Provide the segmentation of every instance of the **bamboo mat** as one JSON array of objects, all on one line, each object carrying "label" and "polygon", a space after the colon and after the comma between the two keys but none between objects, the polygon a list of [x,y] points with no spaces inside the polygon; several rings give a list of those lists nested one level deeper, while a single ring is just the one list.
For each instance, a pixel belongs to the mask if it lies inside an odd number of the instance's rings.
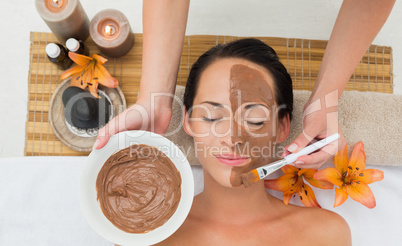
[{"label": "bamboo mat", "polygon": [[[25,156],[32,156],[58,155],[69,156],[88,155],[88,152],[78,152],[71,149],[60,142],[53,132],[48,120],[49,104],[53,93],[61,81],[59,78],[62,71],[49,61],[45,53],[45,48],[48,43],[57,41],[53,34],[45,33],[31,32],[30,59],[30,64],[28,80],[28,112],[26,125]],[[327,42],[326,41],[284,38],[261,37],[260,39],[275,49],[278,55],[292,77],[294,89],[299,90],[312,90],[315,82]],[[371,91],[393,93],[392,58],[392,48],[388,47],[372,45],[367,51],[346,86],[346,90]],[[136,102],[141,72],[142,34],[135,34],[135,44],[131,51],[125,56],[121,58],[111,58],[105,65],[112,76],[116,77],[125,96],[128,107]],[[202,53],[219,43],[226,43],[242,37],[224,36],[199,35],[185,37],[183,49],[177,82],[178,85],[185,85],[188,74],[191,66]],[[100,52],[90,38],[85,43],[91,52],[91,54]]]}]

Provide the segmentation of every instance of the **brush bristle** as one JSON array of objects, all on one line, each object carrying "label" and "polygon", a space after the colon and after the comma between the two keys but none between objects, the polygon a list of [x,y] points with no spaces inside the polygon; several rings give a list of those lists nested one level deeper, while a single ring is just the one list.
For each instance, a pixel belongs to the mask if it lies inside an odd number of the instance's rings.
[{"label": "brush bristle", "polygon": [[247,173],[243,173],[241,176],[242,181],[244,186],[247,187],[248,187],[253,184],[260,180],[258,173],[256,169],[253,170]]}]

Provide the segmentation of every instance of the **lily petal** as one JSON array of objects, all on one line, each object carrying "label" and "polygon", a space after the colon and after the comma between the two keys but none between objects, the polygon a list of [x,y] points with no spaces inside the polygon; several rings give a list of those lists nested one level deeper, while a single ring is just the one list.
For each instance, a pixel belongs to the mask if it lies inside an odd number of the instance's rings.
[{"label": "lily petal", "polygon": [[292,174],[285,174],[280,177],[276,179],[266,180],[264,180],[264,184],[265,188],[279,191],[286,192],[296,192],[294,189],[297,188],[296,184],[297,180],[297,176],[296,176]]},{"label": "lily petal", "polygon": [[91,83],[93,75],[93,69],[91,68],[91,64],[93,67],[93,62],[91,62],[88,67],[84,70],[86,71],[82,74],[82,79],[86,84]]},{"label": "lily petal", "polygon": [[289,174],[296,174],[298,173],[300,169],[295,167],[291,165],[286,165],[280,169],[284,172],[282,173]]},{"label": "lily petal", "polygon": [[362,182],[360,184],[355,182],[352,183],[354,184],[348,185],[346,187],[346,191],[349,196],[354,200],[358,202],[371,209],[372,208],[376,207],[376,203],[375,198],[371,190],[368,185]]},{"label": "lily petal", "polygon": [[340,206],[341,205],[348,199],[348,195],[344,190],[339,188],[335,188],[335,198],[334,207]]},{"label": "lily petal", "polygon": [[322,180],[308,179],[306,179],[307,182],[313,186],[318,188],[325,189],[333,189],[335,185],[330,182]]},{"label": "lily petal", "polygon": [[309,183],[315,187],[323,189],[333,189],[334,185],[331,183],[327,181],[321,180],[315,180],[314,178],[314,174],[318,171],[314,169],[301,169],[298,174],[300,175],[298,176],[303,176],[304,179]]},{"label": "lily petal", "polygon": [[69,52],[69,57],[78,65],[83,67],[87,65],[89,62],[93,60],[93,58],[86,56],[78,54],[73,52]]},{"label": "lily petal", "polygon": [[63,80],[71,76],[76,73],[81,73],[84,69],[84,67],[76,66],[72,67],[72,68],[67,70],[61,74],[60,79]]},{"label": "lily petal", "polygon": [[336,169],[342,174],[347,170],[349,162],[348,153],[348,147],[346,144],[345,147],[341,150],[337,152],[334,158],[334,164]]},{"label": "lily petal", "polygon": [[98,63],[103,64],[107,62],[109,60],[97,54],[93,54],[93,56],[92,56]]},{"label": "lily petal", "polygon": [[288,192],[284,192],[283,195],[283,201],[285,205],[288,205],[294,193]]},{"label": "lily petal", "polygon": [[342,178],[342,176],[336,168],[329,167],[319,171],[314,174],[314,179],[317,180],[322,180],[327,181],[339,187],[341,187],[343,183]]},{"label": "lily petal", "polygon": [[100,64],[98,62],[96,65],[95,72],[95,76],[98,80],[99,83],[110,88],[116,88],[118,85],[119,84],[116,78],[112,77],[105,67],[104,69],[104,67]]},{"label": "lily petal", "polygon": [[85,89],[87,85],[86,81],[83,80],[81,74],[77,73],[79,74],[73,74],[70,82],[70,86],[74,86],[78,87],[82,89]]},{"label": "lily petal", "polygon": [[101,98],[98,94],[97,90],[98,86],[98,83],[93,83],[95,84],[88,84],[88,88],[90,93],[96,98]]},{"label": "lily petal", "polygon": [[298,176],[304,176],[306,178],[313,178],[314,174],[318,171],[315,169],[304,168],[298,171]]},{"label": "lily petal", "polygon": [[374,182],[383,180],[384,176],[384,172],[380,170],[376,169],[366,169],[361,173],[353,180],[358,181],[360,181],[366,183],[366,184],[370,184]]},{"label": "lily petal", "polygon": [[360,140],[360,142],[356,144],[352,153],[351,156],[348,168],[348,173],[351,175],[356,175],[366,168],[366,157],[364,151],[364,146],[362,142]]},{"label": "lily petal", "polygon": [[321,207],[317,201],[313,191],[311,187],[306,184],[304,184],[298,194],[301,201],[306,207],[317,207],[321,208]]}]

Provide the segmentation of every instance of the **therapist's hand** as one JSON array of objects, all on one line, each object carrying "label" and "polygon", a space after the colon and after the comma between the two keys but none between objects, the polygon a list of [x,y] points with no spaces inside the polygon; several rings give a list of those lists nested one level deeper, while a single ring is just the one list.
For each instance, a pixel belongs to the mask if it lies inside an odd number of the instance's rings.
[{"label": "therapist's hand", "polygon": [[170,105],[158,105],[154,103],[152,106],[150,102],[137,102],[137,103],[130,107],[110,121],[106,126],[99,130],[98,136],[93,148],[96,149],[100,149],[104,147],[109,140],[110,136],[111,136],[120,132],[130,130],[142,130],[151,131],[163,135],[165,134],[169,125],[172,114],[172,110]]},{"label": "therapist's hand", "polygon": [[[183,0],[179,1],[171,0],[143,0],[143,46],[140,91],[136,104],[132,106],[116,117],[103,128],[99,131],[97,140],[94,145],[94,149],[99,149],[105,146],[111,136],[117,133],[128,130],[145,130],[164,135],[169,125],[172,114],[172,103],[174,94],[181,56],[182,51],[189,6],[189,0]],[[151,101],[153,93],[167,93],[168,97],[156,97]]]},{"label": "therapist's hand", "polygon": [[293,153],[297,152],[306,146],[313,140],[321,139],[338,132],[341,136],[339,140],[323,148],[319,151],[306,156],[300,156],[294,165],[299,168],[319,168],[340,149],[344,147],[346,141],[338,125],[337,108],[339,98],[356,67],[387,19],[393,7],[395,0],[377,0],[373,1],[357,0],[344,0],[343,2],[326,48],[317,78],[312,94],[304,109],[303,120],[303,131],[286,149],[284,156]]},{"label": "therapist's hand", "polygon": [[346,142],[338,122],[338,110],[337,106],[327,107],[321,103],[322,101],[313,99],[312,103],[308,102],[304,108],[303,117],[303,131],[290,145],[286,146],[284,156],[297,152],[313,142],[320,140],[336,133],[340,133],[340,138],[336,141],[311,154],[299,157],[294,164],[296,168],[307,168],[318,169],[341,149],[345,146]]}]

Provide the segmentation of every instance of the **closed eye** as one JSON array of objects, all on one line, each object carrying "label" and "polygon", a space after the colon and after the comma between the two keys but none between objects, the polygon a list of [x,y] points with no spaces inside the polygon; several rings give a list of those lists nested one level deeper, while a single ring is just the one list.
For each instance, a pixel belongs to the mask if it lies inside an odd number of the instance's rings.
[{"label": "closed eye", "polygon": [[252,125],[259,126],[263,125],[265,122],[266,121],[258,122],[253,122],[247,121],[247,123]]},{"label": "closed eye", "polygon": [[211,118],[203,117],[203,120],[208,122],[212,122],[222,119],[222,117],[218,118]]}]

